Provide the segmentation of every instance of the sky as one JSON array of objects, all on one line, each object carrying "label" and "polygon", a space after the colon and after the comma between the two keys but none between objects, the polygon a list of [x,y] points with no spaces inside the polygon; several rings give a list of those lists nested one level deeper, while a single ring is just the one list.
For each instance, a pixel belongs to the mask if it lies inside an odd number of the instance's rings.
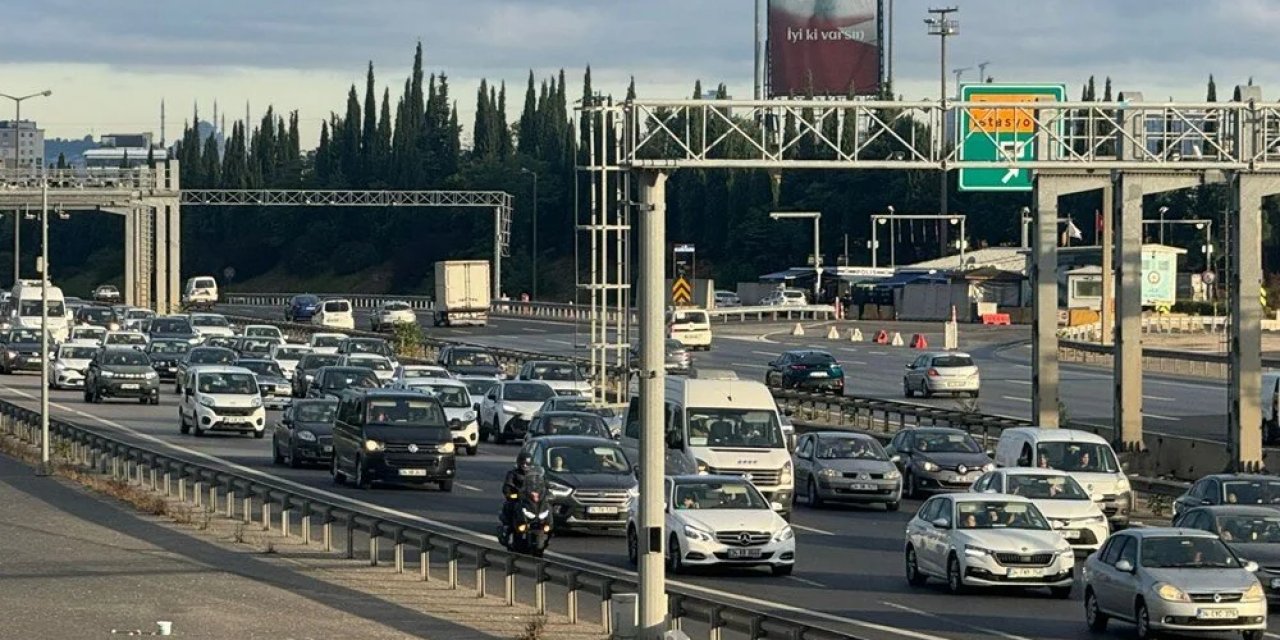
[{"label": "sky", "polygon": [[[479,80],[506,81],[509,89],[508,116],[515,118],[530,69],[541,79],[565,68],[571,98],[580,95],[583,69],[590,64],[596,89],[621,95],[633,75],[641,97],[688,97],[696,79],[709,87],[724,82],[734,97],[749,98],[752,92],[754,0],[213,0],[115,0],[92,2],[81,0],[6,1],[4,11],[8,28],[0,43],[0,93],[23,95],[50,88],[54,95],[24,102],[23,119],[36,119],[50,138],[159,130],[160,100],[167,101],[167,139],[173,141],[198,103],[202,119],[211,117],[215,99],[229,121],[243,116],[248,101],[254,122],[269,103],[279,112],[299,110],[304,146],[312,146],[329,111],[343,109],[347,87],[357,83],[362,98],[366,64],[374,63],[379,89],[390,85],[394,99],[410,69],[415,42],[423,42],[426,70],[447,72],[467,130]],[[1089,75],[1111,76],[1116,91],[1141,91],[1147,100],[1202,100],[1208,75],[1215,74],[1221,98],[1230,98],[1230,88],[1252,77],[1267,99],[1280,97],[1280,57],[1273,56],[1273,34],[1280,31],[1280,0],[948,0],[959,9],[960,33],[948,42],[948,82],[954,82],[952,69],[990,62],[986,72],[998,81],[1066,83],[1073,99]],[[923,0],[894,0],[895,91],[907,99],[936,98],[939,88],[938,43],[922,22],[931,3]],[[0,118],[12,117],[12,104],[0,100]],[[963,79],[977,80],[974,68]]]}]

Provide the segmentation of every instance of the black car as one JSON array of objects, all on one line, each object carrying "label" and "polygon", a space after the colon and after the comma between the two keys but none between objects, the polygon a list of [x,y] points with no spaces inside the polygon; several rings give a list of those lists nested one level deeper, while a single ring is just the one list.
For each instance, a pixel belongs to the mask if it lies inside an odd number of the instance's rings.
[{"label": "black car", "polygon": [[1224,473],[1205,476],[1195,482],[1186,493],[1174,500],[1172,506],[1175,517],[1184,512],[1198,506],[1223,505],[1245,505],[1262,506],[1280,510],[1280,477],[1257,474],[1238,474]]},{"label": "black car", "polygon": [[342,355],[365,354],[374,354],[384,356],[394,361],[395,357],[394,349],[383,338],[347,338],[338,343],[337,353]]},{"label": "black car", "polygon": [[626,525],[630,502],[638,496],[638,484],[630,462],[618,442],[607,438],[553,435],[532,439],[523,446],[522,453],[530,454],[533,466],[543,471],[553,502],[553,516],[556,528],[587,529],[623,529]]},{"label": "black car", "polygon": [[[41,332],[36,329],[11,329],[0,334],[0,373],[7,374],[12,374],[18,371],[40,371],[43,364],[41,357]],[[50,339],[49,344],[50,353],[56,350],[54,343]]]},{"label": "black car", "polygon": [[502,377],[505,372],[495,356],[483,348],[467,346],[447,345],[442,348],[438,355],[437,363],[456,375],[491,376],[497,378]]},{"label": "black car", "polygon": [[153,339],[147,347],[146,352],[150,359],[153,368],[161,380],[176,380],[179,363],[190,350],[191,346],[187,340],[170,338],[168,339]]},{"label": "black car", "polygon": [[342,483],[349,479],[359,488],[369,488],[375,483],[418,484],[437,483],[442,491],[452,491],[456,468],[455,444],[443,409],[436,398],[413,391],[379,389],[350,389],[342,393],[333,432],[333,455],[331,471],[335,483]]},{"label": "black car", "polygon": [[284,411],[274,429],[272,438],[273,460],[277,465],[286,463],[297,469],[305,464],[330,464],[333,450],[333,427],[338,403],[333,398],[320,399],[299,399]]},{"label": "black car", "polygon": [[1280,513],[1270,507],[1238,505],[1215,505],[1190,509],[1174,519],[1173,527],[1199,529],[1215,533],[1240,558],[1255,562],[1262,568],[1256,574],[1267,595],[1268,602],[1273,605],[1280,603],[1280,576],[1276,572],[1280,564]]},{"label": "black car", "polygon": [[79,309],[76,313],[75,320],[76,324],[98,326],[106,329],[112,331],[119,329],[119,322],[111,308],[99,306],[86,306]]},{"label": "black car", "polygon": [[292,383],[292,391],[295,398],[305,397],[309,386],[312,381],[317,370],[327,366],[336,366],[342,357],[336,354],[322,353],[308,353],[301,358],[295,368]]},{"label": "black car", "polygon": [[983,450],[969,434],[958,429],[937,427],[919,427],[899,430],[886,450],[902,473],[904,497],[919,498],[926,492],[966,492],[982,474],[995,468],[988,452]]},{"label": "black car", "polygon": [[306,398],[339,398],[345,389],[373,389],[378,388],[382,385],[373,371],[363,367],[327,366],[319,368],[314,375],[314,379],[308,386]]},{"label": "black car", "polygon": [[189,318],[174,316],[162,316],[151,319],[147,327],[147,334],[151,340],[164,339],[171,339],[187,341],[189,345],[199,341],[197,333],[190,323]]},{"label": "black car", "polygon": [[612,435],[608,426],[600,416],[591,413],[575,411],[541,411],[533,418],[525,435],[525,441],[538,437],[557,435],[576,436],[587,436],[612,439]]},{"label": "black car", "polygon": [[212,335],[204,338],[202,346],[220,347],[234,350],[240,337],[236,336],[216,335]]},{"label": "black car", "polygon": [[176,373],[175,393],[181,394],[183,381],[187,378],[187,373],[192,367],[200,365],[231,365],[238,359],[238,355],[232,350],[220,347],[199,346],[191,349],[179,363]]},{"label": "black car", "polygon": [[232,348],[243,357],[250,358],[268,358],[272,347],[280,342],[271,338],[248,336],[242,336],[237,338]]},{"label": "black car", "polygon": [[319,300],[318,296],[307,294],[300,294],[292,297],[285,311],[285,319],[290,322],[309,322],[315,314],[319,306]]},{"label": "black car", "polygon": [[765,382],[767,386],[784,389],[815,389],[843,394],[844,388],[844,373],[842,367],[830,353],[819,350],[804,349],[787,351],[768,364],[769,368],[765,375]]},{"label": "black car", "polygon": [[85,374],[84,402],[99,403],[108,398],[124,398],[135,399],[144,404],[159,405],[159,379],[152,367],[150,358],[142,351],[127,347],[113,347],[100,350],[89,364]]}]

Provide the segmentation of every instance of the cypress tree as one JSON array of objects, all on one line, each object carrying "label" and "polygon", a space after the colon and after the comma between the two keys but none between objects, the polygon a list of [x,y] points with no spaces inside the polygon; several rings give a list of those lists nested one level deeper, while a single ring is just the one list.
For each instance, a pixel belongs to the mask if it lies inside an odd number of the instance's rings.
[{"label": "cypress tree", "polygon": [[489,92],[486,80],[482,79],[478,88],[474,123],[473,128],[473,156],[478,160],[483,161],[492,158],[494,150],[489,134],[491,128],[489,122],[490,117]]},{"label": "cypress tree", "polygon": [[531,69],[528,76],[527,87],[522,111],[518,124],[518,154],[531,157],[536,156],[537,124],[537,95],[535,89],[535,79]]},{"label": "cypress tree", "polygon": [[347,184],[355,184],[360,175],[360,133],[359,124],[361,120],[361,108],[357,95],[355,85],[352,85],[349,90],[345,115],[340,122],[341,130],[335,132],[337,143],[337,157]]},{"label": "cypress tree", "polygon": [[[211,132],[205,141],[204,148],[202,154],[202,164],[201,173],[206,185],[211,187],[216,186],[221,184],[221,177],[220,156],[215,133]],[[151,153],[149,148],[148,152],[150,157]]]},{"label": "cypress tree", "polygon": [[375,139],[373,158],[374,158],[375,172],[370,178],[381,185],[385,185],[390,173],[387,164],[390,158],[392,141],[392,126],[389,101],[389,88],[385,88],[381,106]]},{"label": "cypress tree", "polygon": [[1210,74],[1207,85],[1206,102],[1217,102],[1217,93],[1215,80],[1213,75]]},{"label": "cypress tree", "polygon": [[497,128],[498,144],[498,157],[503,160],[510,158],[513,152],[513,144],[511,135],[510,124],[507,117],[506,104],[506,91],[505,80],[500,86],[495,117],[495,124]]}]

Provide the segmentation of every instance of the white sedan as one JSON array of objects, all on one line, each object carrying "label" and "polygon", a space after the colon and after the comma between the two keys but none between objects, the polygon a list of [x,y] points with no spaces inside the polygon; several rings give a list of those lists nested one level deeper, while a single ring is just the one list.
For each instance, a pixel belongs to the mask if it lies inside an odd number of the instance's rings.
[{"label": "white sedan", "polygon": [[1072,588],[1075,559],[1073,550],[1030,500],[1017,496],[968,493],[936,495],[924,503],[907,526],[905,545],[905,568],[909,585],[921,586],[931,577],[945,580],[951,594],[961,594],[971,586],[1047,588],[1055,598],[1069,598]]},{"label": "white sedan", "polygon": [[370,317],[370,327],[372,331],[377,332],[393,330],[397,325],[417,325],[417,315],[408,303],[403,301],[390,301],[377,308]]},{"label": "white sedan", "polygon": [[977,493],[1011,494],[1030,499],[1051,524],[1076,551],[1085,555],[1098,549],[1110,535],[1110,528],[1106,516],[1089,494],[1071,475],[1059,470],[1034,468],[1012,467],[998,469],[984,475],[974,483],[972,490]]},{"label": "white sedan", "polygon": [[416,381],[427,380],[451,380],[455,377],[445,368],[437,365],[400,365],[395,368],[391,386],[398,388],[410,388]]}]

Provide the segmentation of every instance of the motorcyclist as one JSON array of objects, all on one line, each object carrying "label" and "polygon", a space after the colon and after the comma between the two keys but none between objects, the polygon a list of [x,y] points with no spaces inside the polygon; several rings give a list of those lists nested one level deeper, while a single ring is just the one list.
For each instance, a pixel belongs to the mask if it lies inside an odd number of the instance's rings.
[{"label": "motorcyclist", "polygon": [[503,482],[503,493],[504,501],[501,520],[504,527],[510,527],[515,508],[525,485],[526,477],[532,466],[532,456],[528,453],[523,452],[518,455],[515,468],[508,471]]}]

